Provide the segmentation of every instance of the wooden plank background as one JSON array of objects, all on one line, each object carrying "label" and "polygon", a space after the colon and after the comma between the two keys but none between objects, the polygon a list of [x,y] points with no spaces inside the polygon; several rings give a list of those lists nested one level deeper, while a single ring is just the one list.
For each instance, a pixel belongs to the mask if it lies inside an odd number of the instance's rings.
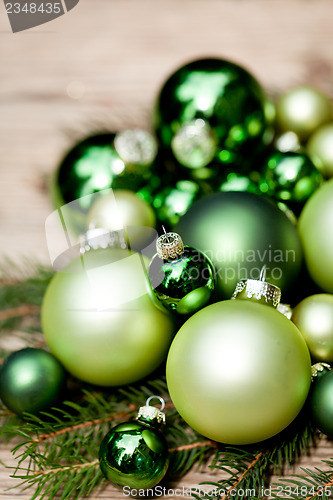
[{"label": "wooden plank background", "polygon": [[[134,126],[148,126],[150,110],[160,86],[169,73],[186,61],[203,56],[218,56],[233,60],[247,67],[271,93],[275,94],[300,83],[313,83],[333,97],[333,4],[331,0],[82,0],[71,12],[46,25],[13,35],[2,2],[0,9],[0,258],[8,256],[18,262],[33,258],[42,263],[49,264],[44,228],[45,218],[53,211],[45,187],[63,154],[75,138],[82,137],[103,123],[116,130]],[[321,460],[333,456],[332,443],[324,439],[298,466],[318,466]],[[30,492],[6,491],[13,483],[8,471],[0,465],[0,500],[18,498],[25,500],[31,497]],[[207,470],[190,472],[177,487],[194,487],[210,476]],[[0,460],[9,465],[13,464],[9,446],[0,444]],[[98,498],[123,498],[122,493],[109,486]],[[186,491],[184,496],[169,496],[169,498],[188,498]]]}]

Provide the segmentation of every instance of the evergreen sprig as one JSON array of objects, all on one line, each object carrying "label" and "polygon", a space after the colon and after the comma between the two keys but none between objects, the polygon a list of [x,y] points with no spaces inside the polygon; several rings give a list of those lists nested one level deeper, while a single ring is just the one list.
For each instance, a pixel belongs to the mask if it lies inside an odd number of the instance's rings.
[{"label": "evergreen sprig", "polygon": [[[74,382],[66,401],[62,405],[38,416],[28,415],[22,420],[0,405],[0,439],[14,440],[12,452],[18,464],[13,470],[12,477],[18,479],[12,487],[31,488],[31,499],[80,499],[105,486],[106,482],[99,469],[98,454],[100,441],[112,425],[134,418],[139,407],[152,395],[159,395],[165,399],[167,423],[165,433],[169,446],[171,460],[166,481],[175,480],[188,472],[193,466],[208,465],[212,471],[214,480],[201,483],[200,493],[193,493],[193,498],[212,500],[227,500],[263,497],[262,488],[268,485],[272,473],[282,474],[285,467],[289,467],[309,450],[315,439],[315,431],[309,421],[306,407],[292,424],[278,436],[259,445],[237,447],[223,446],[204,438],[186,425],[173,406],[168,394],[165,377],[158,372],[142,383],[112,390],[98,390],[94,387]],[[19,281],[15,275],[0,276],[0,331],[5,335],[15,330],[15,335],[22,334],[27,345],[35,346],[41,343],[42,338],[39,321],[39,309],[46,289],[54,272],[46,269],[36,269],[35,274]],[[271,486],[271,497],[276,498],[300,498],[309,500],[332,496],[333,475],[333,459],[323,461],[323,468],[303,469],[304,475],[295,475],[290,479],[282,479]],[[9,350],[0,346],[0,357],[6,356]]]}]

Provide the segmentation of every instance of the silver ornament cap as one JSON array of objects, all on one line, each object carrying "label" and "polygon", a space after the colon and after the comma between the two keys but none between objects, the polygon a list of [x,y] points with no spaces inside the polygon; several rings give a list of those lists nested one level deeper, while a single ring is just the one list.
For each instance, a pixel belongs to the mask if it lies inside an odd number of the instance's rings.
[{"label": "silver ornament cap", "polygon": [[[163,411],[165,407],[165,403],[164,399],[159,396],[152,396],[147,399],[145,406],[140,407],[136,419],[147,422],[151,424],[160,425],[158,426],[165,424],[165,415]],[[161,408],[159,409],[149,404],[152,399],[158,399],[161,404]]]},{"label": "silver ornament cap", "polygon": [[164,260],[175,259],[182,255],[184,250],[184,246],[180,235],[174,232],[165,233],[159,237],[156,241],[156,247],[157,253],[160,258]]},{"label": "silver ornament cap", "polygon": [[278,287],[265,281],[266,275],[266,266],[263,266],[261,271],[259,280],[250,279],[244,280],[240,280],[237,284],[234,292],[231,299],[236,299],[241,292],[245,292],[246,297],[250,299],[254,297],[255,299],[259,300],[263,298],[266,302],[271,304],[273,307],[277,308],[280,302],[281,298],[281,289]]},{"label": "silver ornament cap", "polygon": [[152,164],[156,157],[158,151],[157,140],[148,131],[141,129],[130,129],[117,133],[114,140],[114,146],[116,151],[125,164],[140,166],[148,166]]}]

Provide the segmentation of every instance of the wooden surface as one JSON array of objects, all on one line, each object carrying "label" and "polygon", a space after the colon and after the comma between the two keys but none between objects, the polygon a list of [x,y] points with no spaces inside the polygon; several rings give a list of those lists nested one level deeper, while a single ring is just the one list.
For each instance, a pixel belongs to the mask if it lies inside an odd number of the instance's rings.
[{"label": "wooden surface", "polygon": [[[32,257],[48,265],[49,260],[44,230],[45,218],[53,211],[45,187],[47,179],[72,141],[104,124],[116,129],[148,124],[149,112],[159,87],[167,75],[183,62],[206,55],[225,57],[246,66],[274,94],[301,82],[313,83],[333,97],[333,2],[327,0],[81,0],[77,8],[47,25],[13,35],[1,1],[0,11],[0,257],[9,256],[17,262]],[[25,500],[31,497],[30,492],[6,491],[13,483],[8,471],[0,465],[0,499],[18,498]],[[333,456],[332,444],[325,440],[302,461],[303,466],[318,465],[321,459]],[[208,478],[208,472],[190,472],[178,487],[196,487],[199,482]],[[0,460],[9,465],[13,464],[8,447],[0,444]],[[124,497],[110,486],[98,497],[113,499]],[[184,496],[172,495],[168,498],[188,498],[186,491]]]}]

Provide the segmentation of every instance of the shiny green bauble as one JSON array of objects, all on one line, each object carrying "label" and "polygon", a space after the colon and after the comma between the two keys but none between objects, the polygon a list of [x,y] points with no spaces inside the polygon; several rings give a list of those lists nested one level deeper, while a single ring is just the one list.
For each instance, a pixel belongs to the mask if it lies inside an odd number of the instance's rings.
[{"label": "shiny green bauble", "polygon": [[229,300],[210,305],[192,316],[180,329],[171,346],[167,361],[167,381],[169,393],[178,412],[190,426],[203,435],[216,441],[235,445],[255,443],[266,439],[278,433],[288,426],[301,410],[307,396],[311,380],[311,369],[310,356],[304,339],[293,323],[272,307],[242,300]]},{"label": "shiny green bauble", "polygon": [[236,172],[229,172],[225,177],[220,186],[218,190],[223,192],[234,191],[238,191],[254,193],[256,194],[260,194],[260,190],[257,182],[251,179],[251,175],[247,176],[240,174]]},{"label": "shiny green bauble", "polygon": [[137,194],[154,208],[156,214],[159,221],[173,227],[179,220],[181,216],[185,214],[192,204],[198,199],[202,197],[209,191],[209,187],[202,183],[193,180],[185,179],[178,180],[166,186],[161,178],[159,181],[150,184],[141,189]]},{"label": "shiny green bauble", "polygon": [[315,131],[311,136],[307,144],[307,151],[313,161],[324,176],[329,178],[333,177],[333,122],[328,124],[324,125]]},{"label": "shiny green bauble", "polygon": [[276,112],[277,124],[280,129],[284,131],[291,131],[296,133],[302,141],[306,140],[318,127],[332,119],[332,105],[329,98],[317,89],[309,86],[304,85],[292,89],[281,95],[276,104]]},{"label": "shiny green bauble", "polygon": [[279,202],[285,202],[294,212],[299,214],[304,204],[318,187],[319,187],[323,180],[322,176],[306,153],[296,152],[275,152],[266,160],[262,170],[262,177],[259,184],[262,194],[266,195]]},{"label": "shiny green bauble", "polygon": [[149,266],[149,280],[155,296],[166,309],[177,314],[184,315],[188,315],[194,313],[206,305],[210,299],[215,287],[215,272],[213,266],[207,257],[199,251],[186,245],[182,254],[174,259],[164,260],[156,254],[153,258]]},{"label": "shiny green bauble", "polygon": [[101,444],[99,456],[101,469],[105,477],[113,483],[120,486],[127,486],[131,488],[145,489],[152,488],[162,480],[168,468],[168,449],[167,444],[163,435],[159,430],[152,427],[141,422],[129,422],[120,424],[110,430],[103,440]]},{"label": "shiny green bauble", "polygon": [[310,404],[312,419],[317,428],[326,435],[331,438],[333,438],[333,371],[329,371],[329,372],[319,377],[313,385],[310,397]]},{"label": "shiny green bauble", "polygon": [[333,178],[323,184],[310,198],[302,211],[299,221],[299,233],[302,241],[307,268],[312,279],[322,290],[329,293],[333,293],[333,261],[332,257],[333,253]]},{"label": "shiny green bauble", "polygon": [[71,374],[84,381],[101,386],[114,386],[132,383],[148,375],[160,365],[166,357],[174,332],[173,322],[168,313],[163,313],[153,305],[147,291],[149,286],[146,277],[149,260],[139,254],[119,249],[102,249],[88,252],[76,259],[53,278],[45,294],[41,312],[42,325],[46,341],[51,350]]},{"label": "shiny green bauble", "polygon": [[[170,76],[163,86],[156,102],[153,123],[156,134],[163,148],[177,147],[177,139],[182,137],[184,129],[188,125],[202,125],[203,131],[207,124],[216,138],[209,139],[209,135],[200,138],[200,142],[194,137],[193,151],[194,159],[189,158],[192,164],[182,163],[193,169],[204,167],[215,157],[211,153],[211,146],[216,142],[215,159],[222,165],[240,165],[251,158],[251,154],[262,145],[263,136],[267,125],[265,114],[266,99],[259,83],[243,68],[231,62],[220,59],[206,59],[196,60],[180,68]],[[181,143],[184,150],[176,156],[180,162],[185,154],[190,149],[191,131],[190,129]]]},{"label": "shiny green bauble", "polygon": [[222,298],[230,298],[239,280],[249,278],[258,279],[262,267],[265,263],[267,267],[267,280],[278,286],[284,291],[290,286],[297,277],[300,270],[302,255],[300,240],[295,227],[285,214],[271,202],[255,194],[244,192],[220,192],[208,196],[194,203],[188,211],[180,220],[175,229],[189,245],[199,249],[211,259],[215,267],[217,281],[216,285],[218,296]]},{"label": "shiny green bauble", "polygon": [[139,249],[144,248],[151,238],[152,232],[148,228],[154,228],[156,223],[156,219],[154,211],[148,203],[138,197],[135,193],[128,190],[116,190],[103,196],[103,193],[95,202],[92,206],[87,216],[87,226],[102,228],[112,232],[124,229],[128,236],[130,248]]},{"label": "shiny green bauble", "polygon": [[315,360],[329,363],[333,362],[333,295],[327,294],[317,294],[306,298],[299,303],[293,310],[292,320],[300,330],[308,346],[310,353]]},{"label": "shiny green bauble", "polygon": [[4,362],[1,368],[0,375],[0,397],[7,408],[18,415],[22,416],[24,412],[35,414],[46,410],[60,402],[65,395],[66,381],[65,370],[57,359],[50,353],[41,349],[30,348],[26,348],[11,354]]}]

